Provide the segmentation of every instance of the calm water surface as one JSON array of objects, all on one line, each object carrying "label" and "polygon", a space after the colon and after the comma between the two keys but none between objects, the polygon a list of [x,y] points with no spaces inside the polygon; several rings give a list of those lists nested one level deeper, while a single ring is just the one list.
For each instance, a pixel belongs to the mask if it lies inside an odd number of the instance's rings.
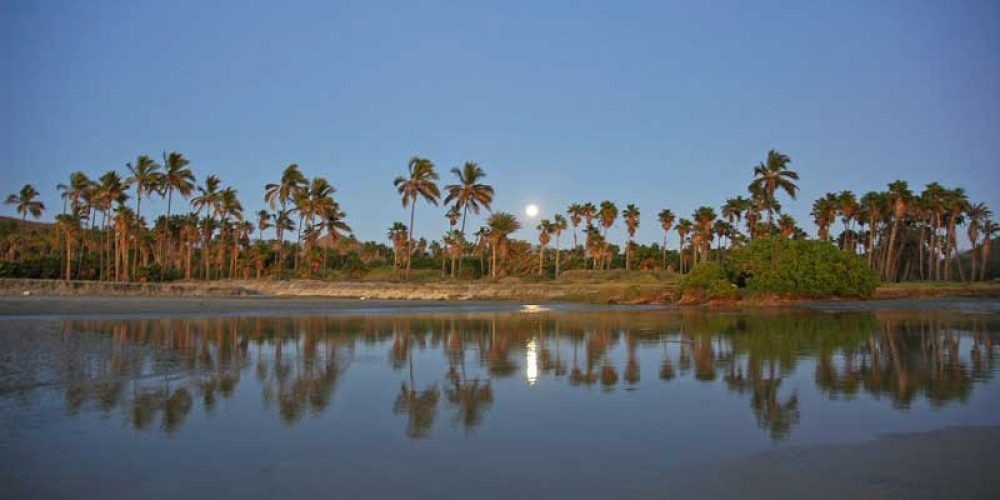
[{"label": "calm water surface", "polygon": [[932,311],[912,308],[896,311],[789,311],[751,314],[662,311],[472,313],[361,317],[258,317],[123,319],[0,319],[0,468],[7,497],[279,497],[288,495],[501,497],[554,495],[586,497],[661,496],[669,492],[668,473],[683,466],[795,445],[863,441],[887,432],[931,430],[953,425],[1000,424],[1000,386],[996,382],[1000,316],[991,311]]}]

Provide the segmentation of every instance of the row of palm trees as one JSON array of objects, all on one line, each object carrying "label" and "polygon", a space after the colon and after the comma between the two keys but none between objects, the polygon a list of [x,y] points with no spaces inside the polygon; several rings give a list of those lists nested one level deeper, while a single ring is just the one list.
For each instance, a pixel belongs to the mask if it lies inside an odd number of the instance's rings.
[{"label": "row of palm trees", "polygon": [[[962,281],[984,280],[993,240],[1000,231],[1000,227],[991,218],[993,213],[985,204],[970,202],[963,188],[949,189],[936,182],[930,183],[918,194],[913,192],[905,181],[895,181],[884,191],[870,191],[858,197],[851,191],[828,193],[813,204],[812,214],[819,231],[819,239],[834,239],[842,250],[862,254],[883,280],[919,279],[924,280],[951,280],[955,272]],[[966,235],[971,246],[968,273],[959,256],[958,225],[966,225]],[[843,229],[837,237],[832,237],[831,231],[839,217]]]},{"label": "row of palm trees", "polygon": [[[261,210],[249,221],[234,187],[223,187],[219,178],[211,174],[199,185],[183,154],[175,152],[163,156],[160,164],[144,154],[128,165],[124,178],[112,169],[93,180],[82,172],[73,172],[67,184],[59,184],[64,209],[56,219],[58,242],[48,250],[60,254],[64,277],[83,276],[82,269],[95,255],[93,278],[107,280],[162,279],[171,272],[190,280],[273,275],[310,277],[327,270],[330,247],[351,252],[379,244],[360,244],[354,240],[344,212],[335,198],[336,189],[323,177],[307,178],[295,163],[285,168],[279,180],[265,185],[264,200],[269,210]],[[624,269],[674,268],[683,273],[711,258],[722,259],[727,251],[762,236],[803,238],[807,235],[783,209],[778,196],[796,199],[799,177],[788,156],[772,149],[754,170],[746,195],[726,199],[717,212],[712,206],[700,206],[688,217],[678,217],[671,209],[661,209],[656,217],[663,234],[662,246],[637,244],[634,239],[642,217],[638,206],[628,203],[621,212],[613,201],[573,203],[564,212],[537,221],[537,247],[510,238],[522,225],[514,214],[492,211],[495,189],[485,182],[486,172],[473,161],[450,170],[456,181],[441,188],[435,164],[427,158],[411,157],[405,173],[392,182],[404,208],[409,211],[409,225],[397,221],[386,232],[392,247],[393,267],[409,279],[415,258],[430,254],[440,258],[441,274],[461,278],[466,257],[478,256],[481,275],[495,278],[517,272],[545,275],[548,246],[554,242],[553,275],[558,277],[563,267],[562,233],[572,230],[572,266],[608,270],[621,255],[607,233],[620,219],[625,226]],[[851,192],[830,193],[813,203],[812,215],[821,240],[832,240],[844,251],[862,255],[883,280],[937,279],[983,280],[998,227],[987,205],[969,202],[962,188],[948,189],[934,182],[915,195],[904,181],[895,181],[884,191],[872,191],[858,198]],[[27,255],[32,243],[26,237],[26,218],[40,218],[45,208],[36,189],[28,185],[7,198],[23,219],[18,236],[8,249],[9,257]],[[436,206],[443,201],[450,230],[432,243],[414,237],[416,208],[420,201]],[[142,214],[143,197],[165,199],[167,211],[148,226]],[[971,248],[968,270],[959,258],[958,227],[964,225]],[[527,251],[537,259],[535,270],[511,263],[511,253],[521,256]],[[466,231],[469,215],[479,216],[484,211],[489,213],[484,225],[470,235]],[[177,197],[189,202],[190,211],[179,215],[172,213]],[[680,241],[677,251],[668,250],[667,239],[674,230]],[[838,217],[843,226],[838,236],[833,235]],[[659,263],[648,258],[650,252],[660,253]],[[274,239],[264,240],[266,230],[273,229]],[[285,243],[292,231],[294,244]]]},{"label": "row of palm trees", "polygon": [[[352,229],[345,221],[346,214],[334,199],[334,187],[323,177],[306,178],[295,163],[287,167],[278,183],[265,185],[265,200],[273,211],[260,210],[253,221],[246,216],[236,189],[224,186],[218,176],[208,175],[200,185],[196,183],[188,161],[181,153],[164,154],[162,164],[143,154],[127,166],[126,178],[113,169],[92,180],[83,172],[73,172],[67,184],[58,185],[63,202],[63,212],[55,218],[65,278],[82,274],[84,252],[77,252],[79,246],[97,259],[91,277],[102,280],[127,281],[138,279],[163,279],[166,271],[183,272],[184,279],[247,278],[252,268],[261,277],[275,245],[278,253],[277,272],[285,266],[285,244],[272,245],[263,241],[264,231],[274,227],[278,241],[283,241],[286,231],[297,230],[293,270],[299,273],[301,262],[309,257],[309,266],[302,265],[304,276],[312,275],[325,259],[317,258],[313,250],[320,239],[325,238],[324,252]],[[6,199],[7,203],[15,206],[22,219],[18,240],[11,247],[15,255],[23,256],[29,252],[31,243],[25,238],[26,216],[40,217],[45,208],[36,189],[29,185]],[[166,200],[166,211],[150,228],[142,214],[142,199],[158,196]],[[190,211],[182,216],[172,213],[175,195],[189,202]],[[196,254],[201,258],[200,275],[193,259]],[[256,229],[259,235],[256,245],[249,238]],[[135,198],[134,209],[127,204],[130,197]]]}]

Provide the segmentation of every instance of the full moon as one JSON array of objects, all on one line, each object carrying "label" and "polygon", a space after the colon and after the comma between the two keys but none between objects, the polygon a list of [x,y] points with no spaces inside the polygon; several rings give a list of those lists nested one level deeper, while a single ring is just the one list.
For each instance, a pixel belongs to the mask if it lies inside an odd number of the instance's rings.
[{"label": "full moon", "polygon": [[534,204],[530,204],[525,207],[525,212],[528,217],[534,217],[538,215],[539,211],[538,206]]}]

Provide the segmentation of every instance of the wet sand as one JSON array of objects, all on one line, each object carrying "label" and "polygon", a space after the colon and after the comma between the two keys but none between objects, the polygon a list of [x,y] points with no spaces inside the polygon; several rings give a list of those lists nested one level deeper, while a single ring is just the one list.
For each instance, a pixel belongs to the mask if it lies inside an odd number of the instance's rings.
[{"label": "wet sand", "polygon": [[503,301],[386,300],[271,297],[207,297],[189,298],[167,297],[63,297],[29,296],[25,297],[0,297],[0,319],[33,319],[87,317],[147,317],[170,316],[202,317],[207,316],[284,316],[317,315],[370,315],[448,313],[520,312],[557,311],[561,312],[611,310],[658,309],[662,306],[622,306],[573,303],[547,303],[541,306],[525,302]]},{"label": "wet sand", "polygon": [[676,471],[671,476],[670,496],[694,498],[996,498],[1000,493],[1000,476],[996,469],[1000,462],[1000,426],[963,426],[922,433],[888,434],[869,442],[796,447],[739,458],[715,461]]},{"label": "wet sand", "polygon": [[[238,297],[176,297],[36,296],[0,296],[0,318],[84,317],[89,316],[128,317],[172,316],[331,315],[513,312],[523,312],[531,302],[499,300],[371,300],[324,298],[248,296]],[[802,308],[831,313],[858,311],[906,311],[933,310],[983,314],[1000,314],[1000,299],[986,298],[916,298],[873,301],[820,301],[774,307],[791,309]],[[608,305],[577,303],[546,303],[540,309],[564,312],[618,310],[676,310],[678,306],[662,305]]]}]

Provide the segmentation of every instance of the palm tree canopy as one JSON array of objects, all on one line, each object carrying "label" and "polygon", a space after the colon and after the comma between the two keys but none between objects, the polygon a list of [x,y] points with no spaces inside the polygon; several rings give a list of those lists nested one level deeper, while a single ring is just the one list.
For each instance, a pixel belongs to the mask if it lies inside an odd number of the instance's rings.
[{"label": "palm tree canopy", "polygon": [[195,186],[194,182],[195,178],[193,172],[188,168],[189,162],[181,153],[176,152],[172,152],[168,155],[164,153],[163,187],[168,190],[176,190],[182,197],[189,197]]},{"label": "palm tree canopy", "polygon": [[402,206],[407,207],[411,203],[415,203],[418,197],[422,197],[429,203],[437,206],[440,195],[440,191],[435,181],[440,178],[434,169],[434,163],[427,159],[414,157],[408,162],[408,177],[400,176],[394,180],[394,185],[401,196]]},{"label": "palm tree canopy", "polygon": [[497,237],[504,238],[510,234],[520,229],[521,225],[517,218],[512,214],[504,212],[494,212],[489,218],[487,222],[491,234]]},{"label": "palm tree canopy", "polygon": [[635,232],[639,225],[640,210],[635,204],[628,204],[622,214],[626,223],[627,230],[630,236],[634,236]]},{"label": "palm tree canopy", "polygon": [[561,214],[554,215],[552,225],[553,229],[553,233],[557,235],[557,236],[567,229],[568,227],[567,219]]},{"label": "palm tree canopy", "polygon": [[136,160],[135,164],[129,163],[127,165],[130,175],[125,181],[128,186],[136,185],[138,191],[149,194],[160,189],[163,182],[163,174],[160,172],[161,166],[153,160],[148,155],[140,155]]},{"label": "palm tree canopy", "polygon": [[602,227],[608,228],[612,226],[618,215],[618,208],[613,202],[605,200],[600,203],[600,208],[598,214]]},{"label": "palm tree canopy", "polygon": [[793,199],[795,199],[798,188],[794,181],[799,179],[798,173],[787,168],[791,161],[789,157],[772,149],[768,153],[764,162],[757,165],[754,169],[755,178],[748,188],[752,192],[757,192],[766,196],[765,201],[774,202],[777,191],[784,191]]},{"label": "palm tree canopy", "polygon": [[675,221],[675,216],[673,212],[669,209],[662,209],[658,214],[658,221],[660,222],[661,228],[665,231],[669,231],[672,227]]},{"label": "palm tree canopy", "polygon": [[306,179],[299,169],[298,165],[294,163],[287,166],[283,172],[281,179],[278,183],[270,183],[265,186],[265,202],[269,203],[272,209],[276,209],[277,204],[284,205],[293,200],[299,191],[305,187],[306,183]]},{"label": "palm tree canopy", "polygon": [[456,208],[471,210],[474,214],[479,214],[481,207],[490,210],[494,195],[494,190],[492,186],[480,182],[486,175],[484,171],[477,163],[466,161],[462,168],[452,168],[451,172],[458,178],[459,183],[445,186],[447,194],[443,203],[447,204],[454,201]]},{"label": "palm tree canopy", "polygon": [[6,198],[5,203],[9,205],[15,205],[17,213],[25,217],[29,214],[34,218],[40,218],[45,208],[44,203],[38,200],[39,192],[31,184],[26,184],[15,194],[11,194]]}]

